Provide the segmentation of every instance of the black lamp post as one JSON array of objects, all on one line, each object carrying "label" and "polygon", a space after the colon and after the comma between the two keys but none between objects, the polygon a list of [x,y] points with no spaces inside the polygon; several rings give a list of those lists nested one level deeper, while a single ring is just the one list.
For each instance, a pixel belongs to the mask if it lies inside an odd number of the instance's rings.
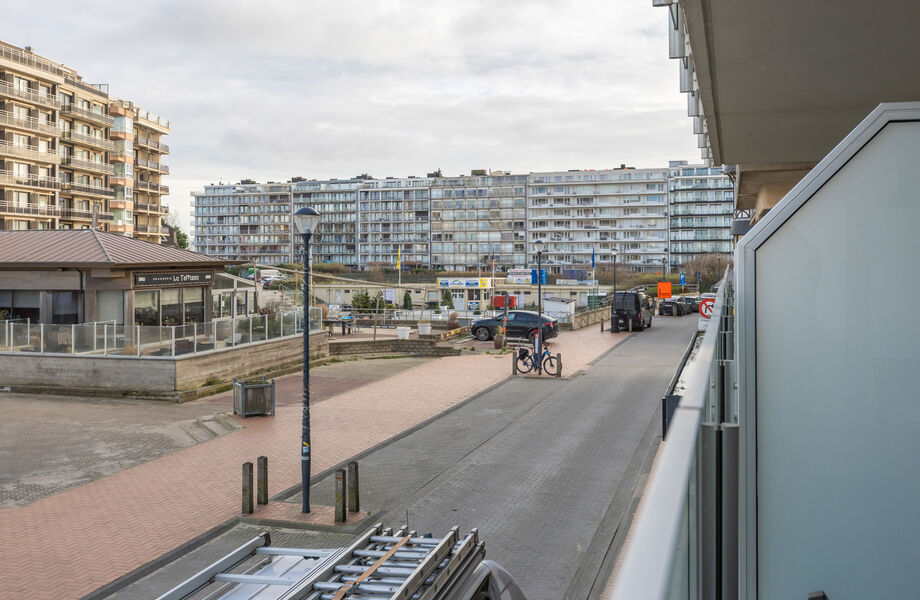
[{"label": "black lamp post", "polygon": [[537,340],[535,362],[535,366],[538,373],[542,372],[542,366],[541,362],[542,352],[542,336],[543,332],[542,313],[542,254],[545,244],[542,239],[537,239],[534,243],[534,249],[536,250],[538,267],[537,272],[538,294],[538,319]]},{"label": "black lamp post", "polygon": [[613,260],[613,281],[614,299],[615,295],[617,286],[616,282],[617,268],[617,252],[614,251],[612,254]]},{"label": "black lamp post", "polygon": [[302,513],[310,513],[310,481],[311,465],[309,391],[309,281],[310,256],[309,246],[312,235],[321,218],[319,213],[311,207],[303,207],[294,213],[293,220],[296,231],[301,235],[303,248],[302,253],[304,265],[303,302],[303,395],[301,455],[302,487]]}]

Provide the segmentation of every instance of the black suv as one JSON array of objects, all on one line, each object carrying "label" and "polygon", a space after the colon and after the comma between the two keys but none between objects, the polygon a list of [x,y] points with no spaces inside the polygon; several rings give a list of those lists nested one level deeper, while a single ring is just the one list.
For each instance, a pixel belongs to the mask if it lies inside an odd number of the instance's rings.
[{"label": "black suv", "polygon": [[676,298],[668,298],[660,300],[658,307],[658,314],[663,315],[678,316],[684,314],[684,310]]},{"label": "black suv", "polygon": [[[508,338],[531,338],[536,331],[539,316],[537,312],[516,310],[508,312],[507,333]],[[485,341],[491,339],[496,334],[503,323],[503,314],[495,317],[477,320],[472,323],[470,331],[478,340]],[[559,332],[558,323],[555,319],[542,315],[543,327],[543,339],[555,338]]]},{"label": "black suv", "polygon": [[641,330],[652,325],[652,300],[642,291],[616,291],[611,306],[611,320],[617,320],[620,329],[628,329],[631,321],[633,329]]}]

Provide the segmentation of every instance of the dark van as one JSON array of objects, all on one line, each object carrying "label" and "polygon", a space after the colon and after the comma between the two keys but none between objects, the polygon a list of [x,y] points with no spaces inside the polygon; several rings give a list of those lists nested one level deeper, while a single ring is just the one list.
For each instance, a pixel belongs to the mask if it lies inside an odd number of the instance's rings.
[{"label": "dark van", "polygon": [[652,299],[641,291],[616,291],[611,307],[611,320],[615,319],[621,329],[629,329],[632,322],[632,329],[641,330],[652,325]]}]

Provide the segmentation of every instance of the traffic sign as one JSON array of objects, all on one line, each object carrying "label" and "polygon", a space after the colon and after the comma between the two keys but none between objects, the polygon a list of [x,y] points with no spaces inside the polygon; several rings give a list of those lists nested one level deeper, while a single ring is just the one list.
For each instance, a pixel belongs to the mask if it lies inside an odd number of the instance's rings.
[{"label": "traffic sign", "polygon": [[699,312],[702,317],[706,319],[710,319],[713,311],[715,299],[711,298],[705,298],[700,302],[699,307]]},{"label": "traffic sign", "polygon": [[657,296],[659,298],[672,298],[671,282],[658,282],[657,287],[658,285]]},{"label": "traffic sign", "polygon": [[695,274],[696,280],[698,284],[701,282],[702,278],[702,273],[699,271],[698,270]]},{"label": "traffic sign", "polygon": [[681,272],[683,273],[680,273],[680,285],[684,286],[686,282],[685,273]]}]

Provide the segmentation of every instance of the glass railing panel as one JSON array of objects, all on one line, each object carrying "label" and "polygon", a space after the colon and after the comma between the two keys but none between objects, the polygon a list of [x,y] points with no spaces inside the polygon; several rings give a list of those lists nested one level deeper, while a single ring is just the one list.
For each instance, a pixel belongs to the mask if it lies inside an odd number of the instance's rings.
[{"label": "glass railing panel", "polygon": [[251,321],[254,320],[250,317],[243,316],[241,317],[237,317],[234,321],[234,345],[245,344],[251,343],[252,339],[250,335],[251,331]]},{"label": "glass railing panel", "polygon": [[[10,324],[11,326],[11,346],[14,352],[39,352],[41,349],[41,330],[39,326],[26,322],[14,322]],[[68,346],[70,342],[68,338],[67,342]]]},{"label": "glass railing panel", "polygon": [[171,356],[171,348],[172,334],[171,327],[147,326],[141,326],[139,329],[139,344],[141,356]]},{"label": "glass railing panel", "polygon": [[234,344],[234,324],[233,320],[228,318],[219,320],[213,322],[213,337],[215,349],[219,349],[229,347]]}]

